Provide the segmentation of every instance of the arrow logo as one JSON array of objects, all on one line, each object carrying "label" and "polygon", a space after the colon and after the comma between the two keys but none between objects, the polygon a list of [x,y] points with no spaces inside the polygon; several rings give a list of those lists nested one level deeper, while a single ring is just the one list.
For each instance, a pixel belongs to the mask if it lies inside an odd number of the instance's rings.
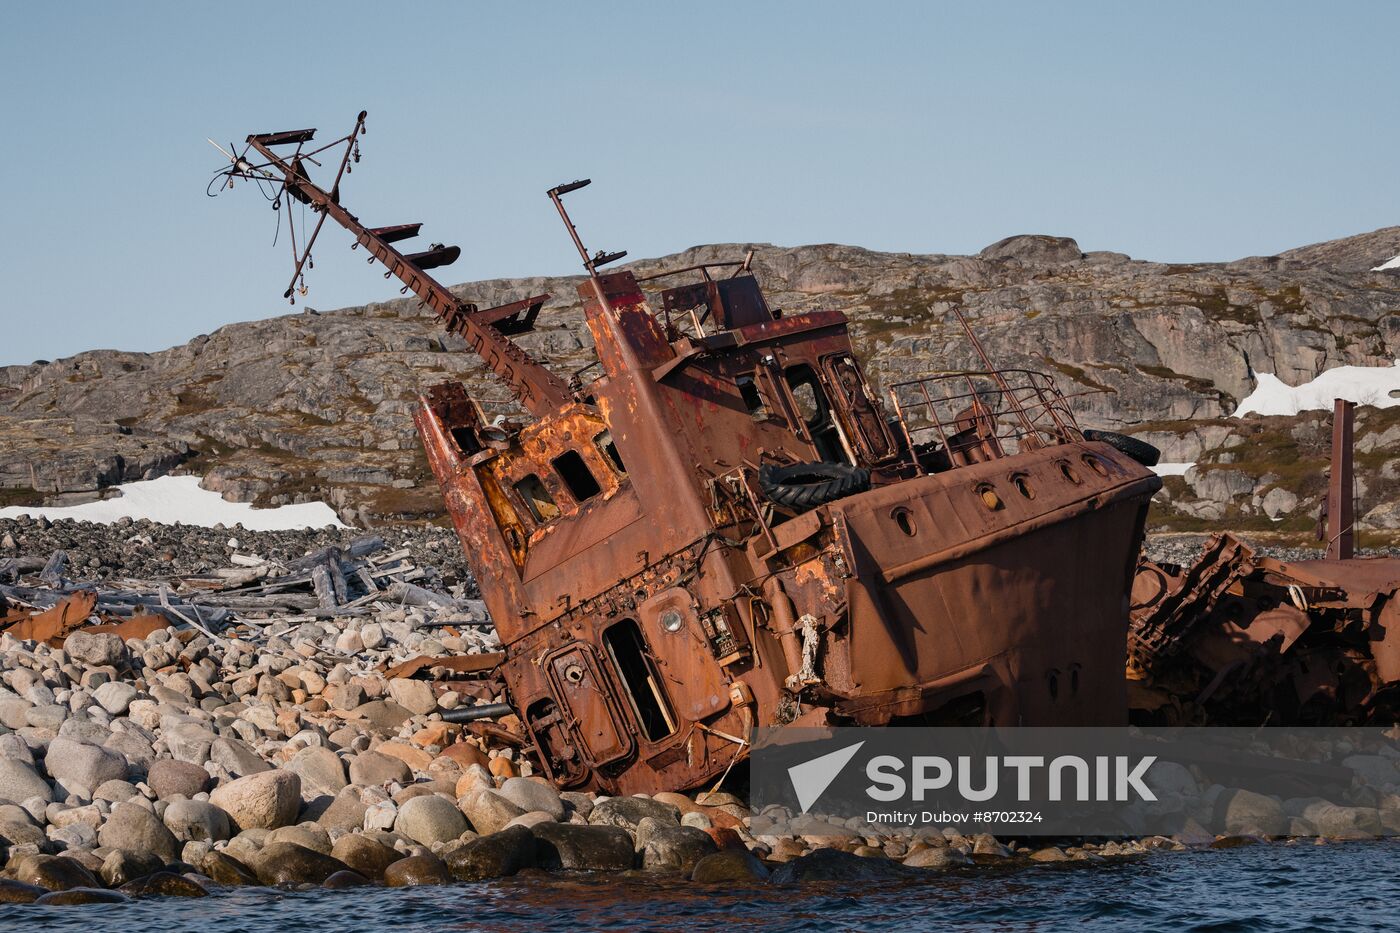
[{"label": "arrow logo", "polygon": [[804,815],[838,776],[865,742],[861,741],[849,746],[789,768],[788,773]]}]

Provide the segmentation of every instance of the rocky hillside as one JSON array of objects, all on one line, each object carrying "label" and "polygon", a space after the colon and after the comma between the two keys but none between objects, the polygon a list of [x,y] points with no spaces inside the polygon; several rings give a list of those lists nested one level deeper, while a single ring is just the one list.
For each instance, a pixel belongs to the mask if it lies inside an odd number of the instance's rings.
[{"label": "rocky hillside", "polygon": [[[772,304],[791,312],[835,306],[852,316],[857,343],[877,382],[976,364],[948,311],[960,302],[1001,364],[1049,370],[1070,394],[1084,424],[1142,433],[1165,447],[1164,460],[1202,461],[1192,474],[1172,480],[1158,520],[1168,526],[1235,516],[1264,525],[1307,524],[1325,458],[1325,417],[1230,419],[1261,371],[1297,385],[1336,365],[1388,365],[1400,356],[1400,271],[1367,271],[1400,253],[1400,226],[1280,254],[1216,264],[1161,264],[1106,252],[1083,253],[1072,239],[1043,236],[1010,237],[971,257],[882,253],[837,244],[784,248],[755,244],[706,246],[632,266],[640,273],[756,251],[755,268]],[[409,417],[415,393],[439,380],[465,378],[484,399],[503,396],[456,337],[444,336],[410,300],[232,325],[157,354],[95,351],[53,362],[0,368],[0,504],[82,501],[114,484],[178,470],[202,473],[224,497],[270,504],[325,498],[354,524],[436,517],[441,509]],[[593,361],[572,278],[469,282],[459,291],[486,306],[545,290],[554,294],[537,330],[519,341],[566,375]],[[1397,501],[1394,420],[1377,411],[1358,433],[1381,436],[1363,458],[1363,515]]]}]

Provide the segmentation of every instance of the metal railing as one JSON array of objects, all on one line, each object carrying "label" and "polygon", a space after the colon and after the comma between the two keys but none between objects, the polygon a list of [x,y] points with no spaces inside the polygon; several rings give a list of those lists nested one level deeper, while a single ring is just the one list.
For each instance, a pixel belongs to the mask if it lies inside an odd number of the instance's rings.
[{"label": "metal railing", "polygon": [[1011,369],[940,374],[892,384],[889,389],[895,415],[922,470],[932,463],[934,469],[946,469],[991,460],[1045,447],[1082,440],[1082,435],[1067,401],[1049,375],[1031,370]]}]

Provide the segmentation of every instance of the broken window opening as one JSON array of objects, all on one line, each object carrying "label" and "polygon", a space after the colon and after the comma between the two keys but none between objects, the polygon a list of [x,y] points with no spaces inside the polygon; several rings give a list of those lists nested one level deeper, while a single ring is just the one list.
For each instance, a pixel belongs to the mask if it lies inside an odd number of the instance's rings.
[{"label": "broken window opening", "polygon": [[530,474],[512,484],[514,489],[538,524],[554,520],[560,512],[547,488],[537,475]]},{"label": "broken window opening", "polygon": [[563,481],[571,494],[577,502],[581,503],[595,496],[601,491],[601,487],[580,454],[574,450],[569,450],[550,461],[556,472]]},{"label": "broken window opening", "polygon": [[449,433],[462,456],[468,457],[480,451],[483,447],[479,442],[475,431],[469,427],[461,426],[451,428]]},{"label": "broken window opening", "polygon": [[831,415],[829,400],[817,374],[811,366],[805,363],[788,367],[783,374],[799,413],[807,427],[822,462],[839,463],[848,463],[838,429]]},{"label": "broken window opening", "polygon": [[737,377],[736,381],[743,401],[750,416],[756,420],[761,420],[767,416],[766,408],[762,397],[752,375],[745,375]]},{"label": "broken window opening", "polygon": [[624,464],[609,431],[605,430],[594,437],[594,443],[618,473],[625,476],[627,472]]},{"label": "broken window opening", "polygon": [[638,624],[634,620],[625,619],[609,627],[603,634],[603,641],[616,671],[625,688],[632,710],[649,741],[658,741],[676,732],[675,722],[661,687],[660,678]]}]

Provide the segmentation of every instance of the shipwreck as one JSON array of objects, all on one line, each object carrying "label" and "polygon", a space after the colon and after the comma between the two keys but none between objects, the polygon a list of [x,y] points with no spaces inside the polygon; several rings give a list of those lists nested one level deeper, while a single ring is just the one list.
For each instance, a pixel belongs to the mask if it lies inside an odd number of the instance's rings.
[{"label": "shipwreck", "polygon": [[[459,258],[457,246],[402,252],[421,224],[368,227],[341,204],[341,180],[358,156],[365,114],[348,135],[312,150],[313,130],[251,135],[217,183],[251,180],[316,213],[315,230],[299,244],[290,300],[325,219],[334,220],[472,349],[511,392],[529,419],[489,419],[462,383],[446,382],[423,393],[415,417],[427,457],[504,647],[501,671],[528,747],[558,786],[618,793],[691,788],[720,778],[746,754],[752,728],[770,724],[1126,724],[1126,640],[1129,602],[1149,501],[1161,484],[1148,468],[1157,452],[1129,437],[1081,429],[1051,377],[1037,372],[996,369],[966,328],[986,365],[983,371],[935,374],[874,391],[853,351],[845,315],[837,309],[785,315],[770,307],[746,257],[639,277],[632,270],[603,271],[626,253],[588,253],[563,198],[590,183],[575,181],[548,191],[587,273],[579,288],[597,364],[566,379],[510,339],[533,328],[548,294],[483,309],[454,295],[428,273]],[[313,182],[307,170],[332,149],[344,149],[329,187]]]}]

